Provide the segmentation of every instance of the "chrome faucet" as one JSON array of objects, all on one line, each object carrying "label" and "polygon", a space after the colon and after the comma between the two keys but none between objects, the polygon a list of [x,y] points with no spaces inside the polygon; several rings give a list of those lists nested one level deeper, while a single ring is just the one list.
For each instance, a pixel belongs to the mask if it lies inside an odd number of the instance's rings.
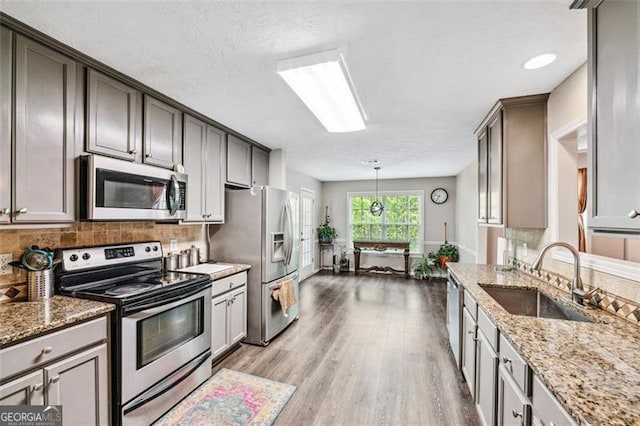
[{"label": "chrome faucet", "polygon": [[573,301],[581,305],[584,305],[584,300],[592,298],[595,293],[600,290],[596,287],[588,292],[584,292],[583,283],[580,274],[580,257],[578,251],[570,244],[562,242],[553,242],[544,246],[535,260],[532,265],[532,269],[540,271],[543,259],[548,250],[553,247],[563,247],[569,250],[572,254],[574,258],[574,275],[571,284],[571,297]]}]

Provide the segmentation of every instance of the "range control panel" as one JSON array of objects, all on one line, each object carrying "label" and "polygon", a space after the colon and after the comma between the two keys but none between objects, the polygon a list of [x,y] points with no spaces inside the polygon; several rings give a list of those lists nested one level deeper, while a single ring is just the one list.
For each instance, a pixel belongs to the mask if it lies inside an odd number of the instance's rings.
[{"label": "range control panel", "polygon": [[56,259],[62,259],[62,266],[64,271],[76,271],[138,261],[144,261],[162,258],[162,247],[160,241],[150,241],[152,242],[133,243],[118,245],[73,248],[58,250],[56,252]]}]

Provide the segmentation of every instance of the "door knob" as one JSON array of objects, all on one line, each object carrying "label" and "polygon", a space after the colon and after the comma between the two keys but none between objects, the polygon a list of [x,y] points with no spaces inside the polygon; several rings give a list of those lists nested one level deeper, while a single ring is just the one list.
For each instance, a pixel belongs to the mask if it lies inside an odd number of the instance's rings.
[{"label": "door knob", "polygon": [[21,208],[17,210],[16,209],[16,214],[24,214],[28,213],[28,211],[26,207],[22,207],[24,208]]},{"label": "door knob", "polygon": [[637,209],[633,209],[628,213],[628,217],[632,219],[638,217],[640,215],[640,211],[636,210]]}]

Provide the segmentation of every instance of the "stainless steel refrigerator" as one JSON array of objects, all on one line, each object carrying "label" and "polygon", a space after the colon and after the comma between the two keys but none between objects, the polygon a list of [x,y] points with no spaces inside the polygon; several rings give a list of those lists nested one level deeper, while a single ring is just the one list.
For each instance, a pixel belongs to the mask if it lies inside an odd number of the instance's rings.
[{"label": "stainless steel refrigerator", "polygon": [[[292,192],[265,186],[245,190],[226,189],[225,224],[210,227],[210,258],[219,261],[250,264],[251,268],[248,272],[247,305],[247,336],[245,342],[265,346],[299,316],[299,283],[298,270],[299,233],[298,206],[292,202]],[[293,280],[297,303],[288,309],[285,316],[278,302],[271,297],[272,292],[283,280]]]}]

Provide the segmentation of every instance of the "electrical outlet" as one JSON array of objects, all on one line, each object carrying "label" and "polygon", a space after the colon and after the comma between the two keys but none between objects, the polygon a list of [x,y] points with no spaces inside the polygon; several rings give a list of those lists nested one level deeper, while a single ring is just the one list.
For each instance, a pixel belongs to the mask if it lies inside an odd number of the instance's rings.
[{"label": "electrical outlet", "polygon": [[5,254],[0,254],[0,275],[3,275],[12,274],[12,268],[9,264],[9,262],[13,261],[13,257],[12,253],[7,253]]},{"label": "electrical outlet", "polygon": [[177,251],[178,248],[177,241],[176,239],[171,239],[170,242],[170,251],[173,252]]}]

